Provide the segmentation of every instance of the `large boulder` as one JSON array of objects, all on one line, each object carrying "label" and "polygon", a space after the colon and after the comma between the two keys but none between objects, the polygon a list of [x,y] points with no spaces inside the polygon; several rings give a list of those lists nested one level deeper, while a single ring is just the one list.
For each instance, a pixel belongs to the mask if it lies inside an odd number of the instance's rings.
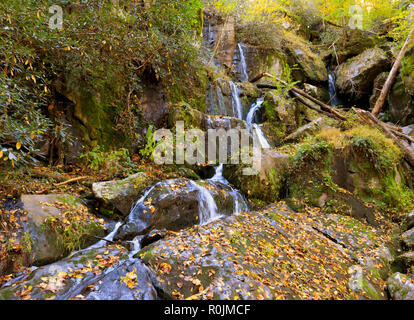
[{"label": "large boulder", "polygon": [[[312,220],[318,213],[310,214],[292,211],[281,202],[267,208],[261,212],[242,213],[225,220],[221,220],[205,226],[198,226],[180,231],[144,248],[139,255],[147,266],[163,280],[163,290],[178,299],[276,299],[386,299],[381,280],[367,272],[364,264],[360,265],[357,276],[347,270],[357,264],[348,250],[323,232],[318,231]],[[330,228],[334,232],[342,229],[354,234],[355,247],[360,243],[361,256],[366,248],[374,249],[379,241],[373,237],[373,242],[367,245],[366,232],[353,232],[353,218],[343,222],[338,215],[337,223]]]},{"label": "large boulder", "polygon": [[365,95],[369,95],[372,90],[374,81],[380,73],[387,70],[389,65],[389,59],[385,51],[377,47],[376,47],[365,50],[364,52],[357,56],[340,65],[336,71],[336,84],[339,91],[343,96],[348,98],[349,101],[361,99]]},{"label": "large boulder", "polygon": [[245,175],[244,173],[245,167],[230,165],[225,167],[224,176],[233,184],[245,194],[252,198],[270,202],[274,202],[278,200],[283,187],[286,169],[289,163],[289,156],[270,149],[264,149],[262,152],[259,172],[255,175]]},{"label": "large boulder", "polygon": [[388,280],[388,290],[393,300],[414,300],[414,277],[398,273],[393,274]]},{"label": "large boulder", "polygon": [[328,74],[324,63],[320,57],[311,50],[308,42],[290,33],[285,33],[285,37],[282,41],[284,48],[285,55],[290,66],[298,65],[298,69],[293,70],[293,74],[296,79],[302,81],[307,80],[313,83],[328,82]]},{"label": "large boulder", "polygon": [[94,195],[101,203],[100,212],[105,215],[112,218],[126,217],[129,213],[134,204],[142,194],[144,189],[156,182],[156,179],[144,172],[140,172],[121,180],[93,183],[92,188]]},{"label": "large boulder", "polygon": [[62,195],[52,194],[50,195],[22,195],[20,206],[13,214],[13,219],[19,222],[19,226],[9,239],[9,243],[13,244],[13,246],[0,263],[0,274],[10,273],[17,270],[19,266],[41,265],[55,261],[63,257],[71,252],[96,242],[96,236],[103,236],[105,233],[104,221],[95,217],[89,213],[88,208],[76,197],[69,195]]},{"label": "large boulder", "polygon": [[70,257],[50,265],[28,270],[2,286],[0,290],[0,300],[25,300],[30,299],[39,300],[156,300],[164,297],[157,280],[151,271],[138,259],[130,259],[128,252],[124,247],[114,245],[104,247],[88,249],[78,252]]},{"label": "large boulder", "polygon": [[248,209],[248,205],[241,194],[220,181],[202,180],[196,182],[186,179],[177,179],[160,182],[153,186],[136,204],[120,229],[116,236],[116,239],[126,239],[130,240],[139,235],[144,235],[154,229],[165,229],[175,231],[198,224],[203,224],[220,217],[235,214]]}]

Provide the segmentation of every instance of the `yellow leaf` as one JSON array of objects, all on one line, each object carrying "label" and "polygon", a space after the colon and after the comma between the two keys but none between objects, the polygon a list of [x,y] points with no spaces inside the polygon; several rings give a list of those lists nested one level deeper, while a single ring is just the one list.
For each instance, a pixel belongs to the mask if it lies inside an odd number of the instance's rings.
[{"label": "yellow leaf", "polygon": [[20,142],[17,142],[16,145],[16,149],[19,150],[20,150],[20,149],[22,145]]}]

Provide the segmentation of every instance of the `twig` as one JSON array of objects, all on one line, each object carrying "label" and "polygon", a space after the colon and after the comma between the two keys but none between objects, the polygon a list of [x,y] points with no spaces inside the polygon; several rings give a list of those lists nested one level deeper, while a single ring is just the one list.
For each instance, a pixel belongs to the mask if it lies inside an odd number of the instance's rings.
[{"label": "twig", "polygon": [[68,180],[54,185],[56,186],[56,187],[65,185],[71,183],[75,182],[89,178],[88,176],[80,176],[82,177],[78,177],[71,179]]}]

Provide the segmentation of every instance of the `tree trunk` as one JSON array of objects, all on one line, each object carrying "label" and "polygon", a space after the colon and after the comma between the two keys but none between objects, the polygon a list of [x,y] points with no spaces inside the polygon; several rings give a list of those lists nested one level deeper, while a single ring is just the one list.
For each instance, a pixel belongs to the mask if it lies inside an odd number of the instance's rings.
[{"label": "tree trunk", "polygon": [[377,118],[384,104],[390,90],[394,82],[396,76],[401,65],[402,60],[408,48],[413,41],[414,29],[409,35],[396,59],[391,71],[384,85],[380,95],[373,109],[372,115]]}]

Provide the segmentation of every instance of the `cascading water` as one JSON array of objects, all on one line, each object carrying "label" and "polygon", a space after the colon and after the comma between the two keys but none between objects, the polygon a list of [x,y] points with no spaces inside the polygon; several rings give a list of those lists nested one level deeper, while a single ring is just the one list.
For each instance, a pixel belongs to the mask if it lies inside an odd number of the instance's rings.
[{"label": "cascading water", "polygon": [[206,188],[201,186],[195,182],[191,181],[192,186],[199,191],[198,200],[199,198],[199,206],[200,212],[199,214],[200,224],[206,224],[210,222],[214,221],[222,217],[218,212],[217,205],[214,199],[210,193]]},{"label": "cascading water", "polygon": [[238,88],[234,82],[230,81],[230,85],[232,96],[232,104],[233,116],[238,118],[242,120],[243,116],[242,105],[240,97],[240,93]]},{"label": "cascading water", "polygon": [[331,106],[337,106],[339,103],[337,95],[336,86],[335,81],[337,80],[333,71],[328,72],[329,88],[330,102]]},{"label": "cascading water", "polygon": [[240,81],[244,82],[249,80],[249,77],[247,71],[247,66],[245,56],[243,50],[242,44],[240,43],[238,43],[238,47],[240,60]]},{"label": "cascading water", "polygon": [[260,98],[252,105],[250,109],[246,118],[247,123],[251,125],[251,129],[252,133],[255,133],[258,139],[260,144],[263,149],[268,149],[271,147],[264,134],[260,127],[256,122],[256,114],[258,111],[262,106],[264,102],[264,98]]}]

